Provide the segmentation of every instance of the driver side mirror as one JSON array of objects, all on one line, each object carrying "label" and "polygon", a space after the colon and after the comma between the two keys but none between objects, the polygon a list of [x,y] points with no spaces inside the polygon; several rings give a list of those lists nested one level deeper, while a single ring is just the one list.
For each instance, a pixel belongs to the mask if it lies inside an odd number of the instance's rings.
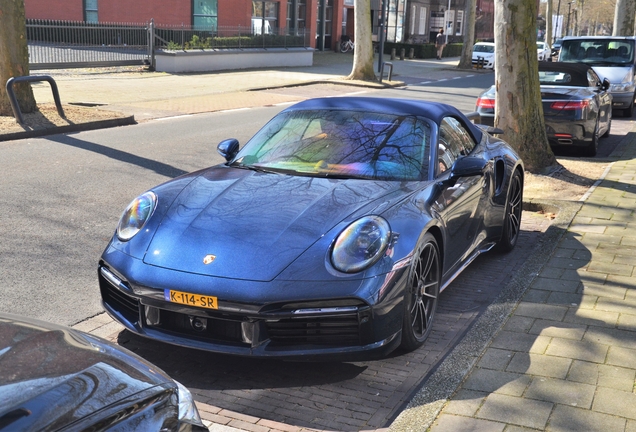
[{"label": "driver side mirror", "polygon": [[606,78],[604,78],[601,85],[601,90],[606,91],[610,88],[610,81]]},{"label": "driver side mirror", "polygon": [[450,180],[455,181],[460,178],[463,177],[480,176],[484,174],[484,170],[488,162],[481,158],[469,156],[458,158],[451,167]]},{"label": "driver side mirror", "polygon": [[228,161],[232,160],[238,152],[239,148],[239,140],[232,138],[221,141],[218,145],[217,148],[218,153],[222,156]]}]

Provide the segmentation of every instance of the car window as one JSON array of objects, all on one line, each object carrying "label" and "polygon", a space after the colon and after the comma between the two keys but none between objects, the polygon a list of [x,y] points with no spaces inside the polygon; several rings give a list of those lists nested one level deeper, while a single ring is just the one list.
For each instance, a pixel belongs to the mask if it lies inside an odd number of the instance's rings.
[{"label": "car window", "polygon": [[613,64],[620,65],[634,62],[634,39],[622,39],[602,38],[586,38],[582,37],[573,39],[564,40],[561,48],[560,61],[575,61],[596,64]]},{"label": "car window", "polygon": [[492,53],[494,53],[494,46],[490,45],[486,45],[476,44],[473,48],[473,52]]},{"label": "car window", "polygon": [[430,146],[430,125],[427,120],[409,115],[395,115],[367,112],[332,110],[301,110],[281,113],[253,137],[238,154],[235,160],[236,165],[291,172],[302,175],[312,175],[322,177],[343,177],[391,180],[417,180],[427,177]]},{"label": "car window", "polygon": [[471,136],[461,123],[456,119],[452,117],[445,117],[442,121],[440,125],[438,148],[438,174],[450,169],[453,163],[459,158],[468,155],[474,148],[476,144]]},{"label": "car window", "polygon": [[569,72],[563,71],[539,70],[539,81],[541,85],[565,86],[586,87],[590,86],[589,75],[587,75],[583,72],[575,70]]}]

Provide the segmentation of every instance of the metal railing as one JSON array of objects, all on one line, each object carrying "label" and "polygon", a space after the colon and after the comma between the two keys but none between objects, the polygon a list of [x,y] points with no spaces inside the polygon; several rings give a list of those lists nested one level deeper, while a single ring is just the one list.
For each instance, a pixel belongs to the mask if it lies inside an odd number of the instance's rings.
[{"label": "metal railing", "polygon": [[213,29],[182,25],[156,25],[153,20],[143,24],[119,23],[93,23],[66,21],[27,20],[27,32],[30,69],[45,69],[153,64],[155,50],[221,49],[282,48],[310,47],[309,33],[304,29],[268,28],[268,32],[260,32],[248,27],[218,27]]}]

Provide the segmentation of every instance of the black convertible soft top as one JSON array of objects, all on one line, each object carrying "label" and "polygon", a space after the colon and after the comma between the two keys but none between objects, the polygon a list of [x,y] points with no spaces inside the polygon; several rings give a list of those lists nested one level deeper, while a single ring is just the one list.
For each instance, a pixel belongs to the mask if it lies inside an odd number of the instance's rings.
[{"label": "black convertible soft top", "polygon": [[553,83],[545,82],[542,81],[541,84],[546,84],[563,85],[579,87],[589,87],[590,85],[588,79],[588,71],[593,68],[588,64],[572,62],[539,62],[539,72],[547,72],[566,73],[570,75],[570,78],[568,82],[561,82],[557,81]]}]

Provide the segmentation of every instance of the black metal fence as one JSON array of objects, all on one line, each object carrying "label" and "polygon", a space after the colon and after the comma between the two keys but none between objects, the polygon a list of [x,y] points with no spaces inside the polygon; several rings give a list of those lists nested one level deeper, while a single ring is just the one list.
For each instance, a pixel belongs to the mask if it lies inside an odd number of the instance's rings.
[{"label": "black metal fence", "polygon": [[153,64],[155,50],[223,49],[284,48],[310,47],[309,34],[304,29],[268,28],[266,33],[247,27],[219,27],[214,30],[189,26],[175,26],[155,25],[152,19],[149,23],[93,23],[66,21],[36,20],[27,20],[30,70],[45,69]]}]

